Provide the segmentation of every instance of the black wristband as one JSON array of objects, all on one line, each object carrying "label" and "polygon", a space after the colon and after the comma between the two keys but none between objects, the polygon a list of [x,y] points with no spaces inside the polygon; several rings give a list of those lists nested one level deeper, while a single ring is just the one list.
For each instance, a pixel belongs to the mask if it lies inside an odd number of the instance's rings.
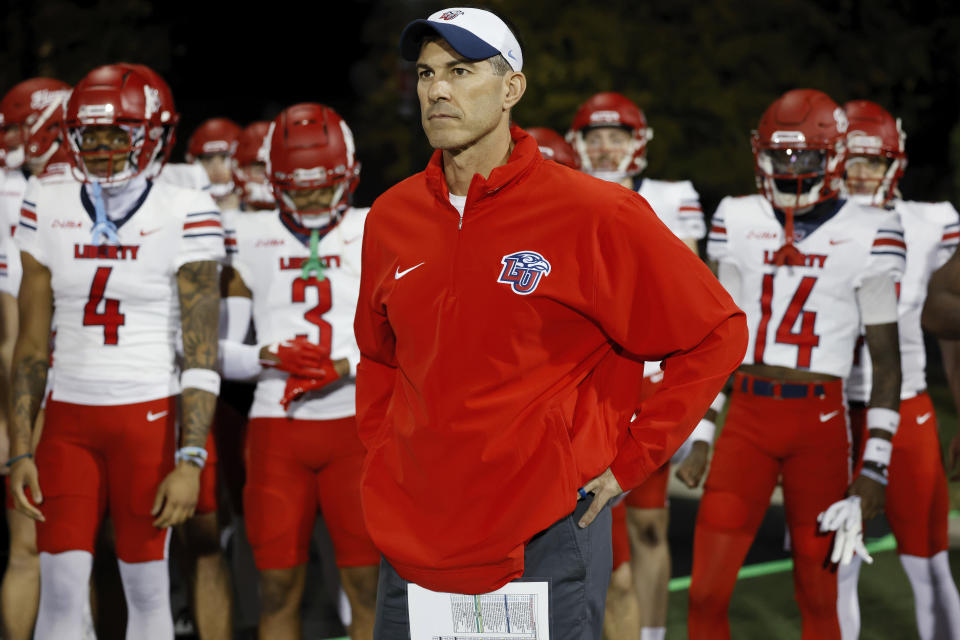
[{"label": "black wristband", "polygon": [[4,464],[8,469],[16,462],[21,459],[28,458],[33,458],[33,453],[25,453],[13,457],[7,460]]}]

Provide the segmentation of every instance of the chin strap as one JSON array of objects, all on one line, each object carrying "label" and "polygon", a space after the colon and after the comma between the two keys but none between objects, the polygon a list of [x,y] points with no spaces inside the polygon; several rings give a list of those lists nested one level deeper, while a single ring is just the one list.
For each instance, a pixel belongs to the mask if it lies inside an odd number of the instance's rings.
[{"label": "chin strap", "polygon": [[93,182],[91,186],[92,198],[95,211],[96,219],[92,229],[92,243],[97,246],[105,244],[119,245],[119,240],[116,225],[107,218],[106,214],[101,185],[97,182]]},{"label": "chin strap", "polygon": [[324,270],[318,255],[318,249],[320,233],[318,229],[312,229],[310,233],[310,257],[302,264],[302,278],[306,280],[310,278],[312,273],[316,273],[316,279],[322,281],[324,278]]},{"label": "chin strap", "polygon": [[784,230],[785,238],[785,243],[774,253],[773,260],[775,266],[800,266],[804,264],[804,255],[793,245],[794,231],[794,208],[784,208],[785,220]]}]

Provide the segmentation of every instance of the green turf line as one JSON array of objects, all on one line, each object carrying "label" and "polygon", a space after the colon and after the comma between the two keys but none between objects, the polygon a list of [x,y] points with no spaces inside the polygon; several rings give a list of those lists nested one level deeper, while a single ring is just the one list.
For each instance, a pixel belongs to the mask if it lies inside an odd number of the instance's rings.
[{"label": "green turf line", "polygon": [[[738,580],[743,579],[762,576],[791,571],[794,563],[788,558],[745,566],[738,573]],[[896,548],[896,541],[891,533],[883,537],[867,543],[866,548],[871,554],[879,552],[892,550]],[[670,579],[669,588],[670,592],[685,590],[689,588],[691,580],[689,575]]]}]

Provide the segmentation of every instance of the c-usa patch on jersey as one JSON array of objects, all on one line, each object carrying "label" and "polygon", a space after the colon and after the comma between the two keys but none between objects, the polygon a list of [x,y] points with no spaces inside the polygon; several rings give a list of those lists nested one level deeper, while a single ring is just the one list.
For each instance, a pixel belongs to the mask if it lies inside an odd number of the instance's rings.
[{"label": "c-usa patch on jersey", "polygon": [[506,255],[501,260],[503,267],[497,281],[504,284],[509,284],[515,293],[521,295],[528,295],[536,289],[542,277],[548,275],[551,270],[551,265],[542,255],[534,251],[521,251]]}]

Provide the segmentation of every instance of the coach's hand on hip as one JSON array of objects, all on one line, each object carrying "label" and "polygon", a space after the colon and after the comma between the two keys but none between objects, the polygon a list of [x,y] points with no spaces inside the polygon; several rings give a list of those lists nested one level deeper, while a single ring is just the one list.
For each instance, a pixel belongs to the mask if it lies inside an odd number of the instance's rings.
[{"label": "coach's hand on hip", "polygon": [[582,528],[588,527],[597,516],[609,500],[624,492],[609,467],[604,472],[587,483],[583,488],[584,493],[593,493],[594,497],[589,507],[581,519],[578,524]]}]

